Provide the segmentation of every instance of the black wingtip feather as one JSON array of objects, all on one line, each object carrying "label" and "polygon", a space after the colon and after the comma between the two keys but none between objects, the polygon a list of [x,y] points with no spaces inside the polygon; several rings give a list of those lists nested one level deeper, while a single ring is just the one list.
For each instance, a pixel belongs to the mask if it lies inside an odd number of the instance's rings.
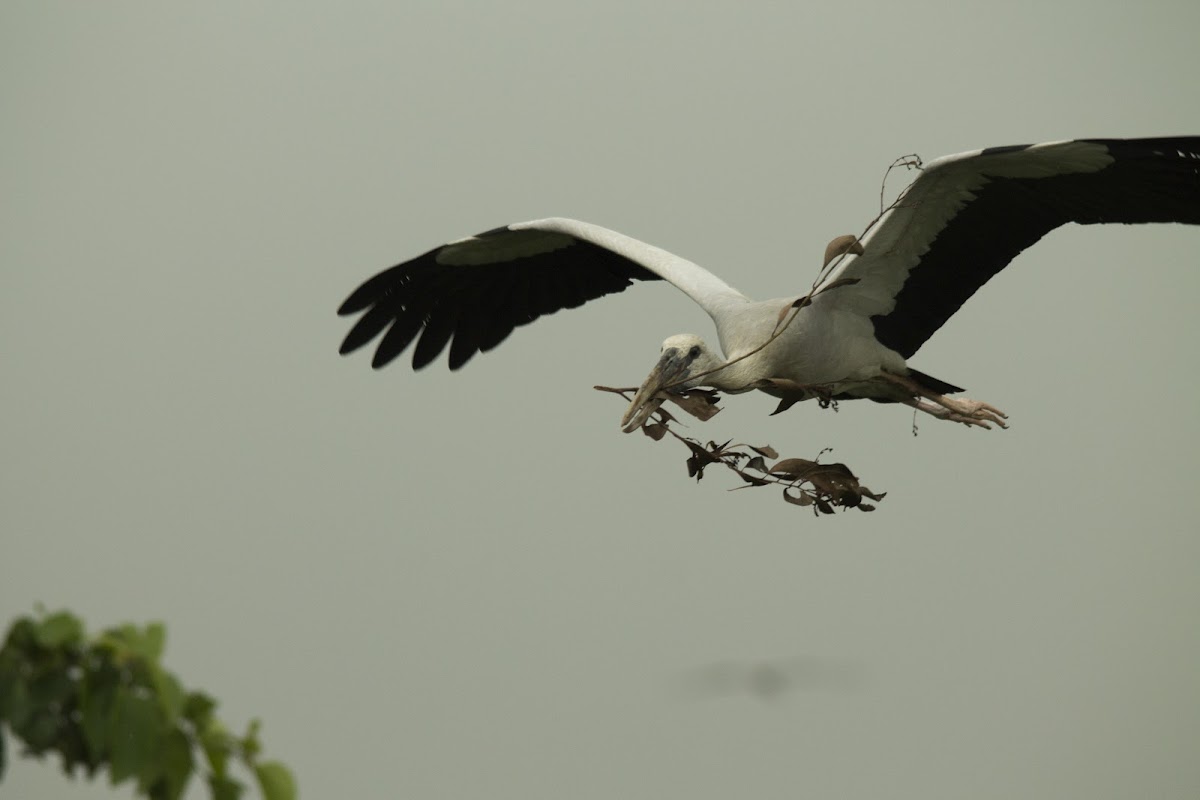
[{"label": "black wingtip feather", "polygon": [[400,268],[406,265],[398,265],[382,272],[367,280],[353,291],[339,307],[337,313],[341,316],[348,316],[364,310],[377,303],[389,293],[395,285],[404,279]]},{"label": "black wingtip feather", "polygon": [[[660,277],[640,265],[602,247],[577,239],[574,246],[489,263],[469,264],[441,264],[436,259],[443,246],[377,274],[360,285],[337,309],[342,316],[365,312],[343,340],[339,353],[352,353],[383,333],[372,359],[374,368],[381,368],[399,356],[416,339],[412,363],[416,370],[430,364],[450,343],[449,366],[453,371],[463,367],[476,353],[489,351],[507,338],[516,327],[564,308],[573,308],[595,298],[625,290],[633,280],[656,280]],[[504,226],[475,237],[497,241],[496,257],[501,258],[507,247],[502,241],[510,229]],[[527,235],[521,229],[515,235]]]},{"label": "black wingtip feather", "polygon": [[414,370],[422,369],[436,359],[445,347],[453,334],[458,317],[457,309],[438,306],[433,310],[425,321],[424,329],[413,352],[412,365]]},{"label": "black wingtip feather", "polygon": [[340,352],[344,355],[357,350],[375,338],[395,321],[396,315],[393,309],[384,305],[379,305],[372,308],[357,321],[346,336],[340,348]]},{"label": "black wingtip feather", "polygon": [[404,352],[420,330],[423,323],[422,318],[418,313],[402,316],[398,316],[381,340],[372,359],[372,366],[377,369],[385,366]]}]

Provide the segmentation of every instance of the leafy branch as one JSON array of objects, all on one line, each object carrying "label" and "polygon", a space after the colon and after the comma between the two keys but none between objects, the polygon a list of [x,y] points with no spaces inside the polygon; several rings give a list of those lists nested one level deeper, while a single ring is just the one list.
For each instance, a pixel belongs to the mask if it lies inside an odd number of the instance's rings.
[{"label": "leafy branch", "polygon": [[[784,500],[795,505],[812,508],[814,514],[834,514],[836,507],[873,511],[875,506],[864,501],[864,497],[877,502],[883,499],[886,493],[877,494],[862,486],[847,466],[840,463],[823,464],[818,461],[798,458],[779,459],[778,451],[768,445],[731,444],[732,439],[720,444],[710,441],[704,444],[697,440],[680,434],[671,428],[671,423],[679,421],[661,405],[667,400],[703,422],[719,412],[719,393],[710,389],[691,389],[680,392],[660,392],[655,399],[657,406],[641,427],[643,433],[658,442],[668,435],[683,443],[690,451],[686,463],[689,476],[701,481],[708,466],[718,464],[729,469],[746,483],[736,489],[770,486],[782,487]],[[636,389],[595,386],[595,389],[619,395],[629,402]],[[776,460],[769,466],[766,459]],[[827,451],[822,450],[817,459]]]},{"label": "leafy branch", "polygon": [[164,625],[152,622],[143,628],[128,624],[108,629],[89,639],[80,620],[65,610],[49,614],[39,609],[37,617],[21,617],[10,626],[0,651],[0,777],[5,767],[4,725],[24,746],[22,754],[39,758],[50,752],[61,755],[63,771],[72,777],[79,767],[91,778],[106,767],[113,786],[134,779],[136,793],[151,800],[176,800],[182,796],[197,765],[197,750],[205,760],[205,776],[214,800],[239,800],[246,786],[229,773],[230,760],[235,759],[254,775],[265,800],[295,800],[296,786],[290,771],[281,762],[260,760],[259,721],[253,720],[242,737],[232,733],[215,717],[216,700],[201,691],[186,691],[178,679],[159,663],[166,643]]}]

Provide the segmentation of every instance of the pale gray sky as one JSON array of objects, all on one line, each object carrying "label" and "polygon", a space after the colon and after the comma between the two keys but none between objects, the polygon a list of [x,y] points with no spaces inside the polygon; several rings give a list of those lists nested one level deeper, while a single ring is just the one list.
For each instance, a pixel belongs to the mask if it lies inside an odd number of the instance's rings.
[{"label": "pale gray sky", "polygon": [[[295,768],[304,797],[507,798],[1193,798],[1200,787],[1200,511],[1195,297],[1200,293],[1200,229],[1160,227],[1059,230],[985,288],[912,361],[1011,413],[1012,430],[989,433],[922,419],[916,439],[909,411],[866,403],[800,407],[774,419],[769,398],[737,397],[696,435],[766,442],[799,457],[828,446],[887,498],[877,512],[816,519],[765,490],[726,493],[736,483],[715,471],[697,487],[686,478],[683,448],[617,432],[622,403],[589,387],[640,381],[667,334],[712,331],[706,316],[669,286],[647,286],[542,320],[454,375],[440,362],[421,374],[335,354],[347,326],[333,311],[365,276],[444,241],[517,220],[564,214],[610,226],[697,260],[752,296],[775,296],[807,287],[830,237],[860,230],[877,210],[880,175],[894,157],[1063,138],[1200,133],[1200,5],[1190,1],[1134,3],[516,3],[6,3],[0,11],[0,413],[1,605],[6,620],[40,603],[81,611],[91,626],[161,618],[169,627],[168,666],[217,696],[231,724],[262,716],[268,752]],[[0,788],[5,799],[110,797],[106,784],[68,784],[53,766],[16,762]],[[795,678],[790,691],[766,692],[755,682],[771,664]]]}]

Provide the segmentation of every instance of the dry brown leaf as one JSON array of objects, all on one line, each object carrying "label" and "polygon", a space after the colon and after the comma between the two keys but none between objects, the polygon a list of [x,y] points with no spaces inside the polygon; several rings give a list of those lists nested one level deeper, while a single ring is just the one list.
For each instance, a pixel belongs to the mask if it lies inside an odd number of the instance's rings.
[{"label": "dry brown leaf", "polygon": [[714,463],[723,463],[720,457],[692,440],[687,438],[682,438],[692,454],[686,461],[689,477],[695,477],[698,481],[702,479],[705,467]]},{"label": "dry brown leaf", "polygon": [[795,306],[794,304],[789,304],[782,307],[779,312],[777,317],[777,321],[775,326],[775,330],[778,330],[780,325],[782,324],[789,313]]},{"label": "dry brown leaf", "polygon": [[658,416],[659,422],[665,425],[667,423],[677,421],[677,419],[664,408],[661,406],[655,410],[654,414]]},{"label": "dry brown leaf", "polygon": [[784,488],[783,493],[784,499],[791,504],[802,506],[808,506],[812,504],[813,500],[812,496],[802,490],[798,496],[794,496],[790,493],[788,488]]},{"label": "dry brown leaf", "polygon": [[768,470],[772,474],[778,474],[793,479],[799,479],[806,478],[808,473],[815,468],[823,466],[816,462],[805,459],[793,458],[780,460]]},{"label": "dry brown leaf", "polygon": [[838,288],[845,286],[854,285],[862,281],[859,278],[843,277],[821,287],[817,293],[819,294]]},{"label": "dry brown leaf", "polygon": [[656,441],[661,440],[667,433],[667,426],[663,423],[648,423],[643,425],[641,429],[644,434]]},{"label": "dry brown leaf", "polygon": [[829,393],[820,387],[805,386],[789,379],[779,378],[768,378],[755,381],[751,386],[780,399],[780,403],[770,415],[776,415],[787,410],[797,403],[816,398],[827,402],[829,398]]},{"label": "dry brown leaf", "polygon": [[756,486],[762,486],[769,485],[769,481],[755,476],[749,475],[741,471],[736,471],[736,474],[749,484]]},{"label": "dry brown leaf", "polygon": [[715,390],[693,389],[680,393],[667,393],[663,395],[686,412],[701,420],[706,421],[719,413],[720,409],[718,405],[719,395]]},{"label": "dry brown leaf", "polygon": [[770,413],[770,415],[777,415],[789,409],[798,402],[802,402],[802,398],[789,397],[781,400],[775,410]]},{"label": "dry brown leaf", "polygon": [[833,259],[848,252],[861,256],[864,250],[856,235],[843,235],[835,238],[829,242],[826,248],[823,263],[823,267],[827,267]]}]

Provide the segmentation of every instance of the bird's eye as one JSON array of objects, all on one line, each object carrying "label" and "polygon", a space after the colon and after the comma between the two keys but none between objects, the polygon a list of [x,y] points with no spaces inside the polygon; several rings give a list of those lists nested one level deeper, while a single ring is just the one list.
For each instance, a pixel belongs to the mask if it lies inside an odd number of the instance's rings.
[{"label": "bird's eye", "polygon": [[693,346],[689,351],[689,358],[693,359],[697,358],[700,354],[701,350],[699,346]]}]

